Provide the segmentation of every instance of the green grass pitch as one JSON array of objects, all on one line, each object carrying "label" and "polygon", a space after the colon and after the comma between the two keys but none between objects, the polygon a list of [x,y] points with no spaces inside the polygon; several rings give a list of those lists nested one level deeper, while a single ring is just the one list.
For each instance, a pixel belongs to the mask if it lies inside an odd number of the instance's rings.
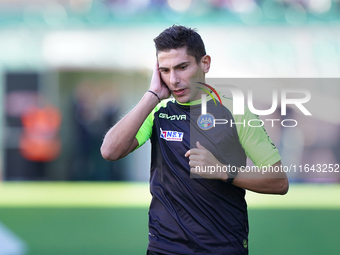
[{"label": "green grass pitch", "polygon": [[[148,240],[147,222],[148,218],[147,214],[150,197],[147,183],[1,183],[0,188],[0,221],[14,232],[27,243],[30,255],[41,255],[114,254],[127,255],[145,254]],[[325,254],[340,254],[340,244],[338,240],[340,233],[340,198],[340,185],[291,185],[289,193],[285,196],[263,195],[248,192],[247,198],[249,210],[250,231],[249,240],[250,255]]]}]

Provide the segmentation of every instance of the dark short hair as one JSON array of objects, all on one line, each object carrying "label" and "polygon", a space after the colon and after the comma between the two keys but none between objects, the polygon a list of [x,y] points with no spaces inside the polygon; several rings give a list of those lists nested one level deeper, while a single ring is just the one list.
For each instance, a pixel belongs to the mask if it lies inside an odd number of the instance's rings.
[{"label": "dark short hair", "polygon": [[161,33],[154,39],[156,50],[156,54],[161,51],[168,51],[174,49],[185,47],[188,55],[195,57],[197,63],[199,63],[201,59],[206,53],[204,44],[202,39],[200,35],[196,31],[196,29],[189,28],[182,26],[178,25],[174,25],[166,29]]}]

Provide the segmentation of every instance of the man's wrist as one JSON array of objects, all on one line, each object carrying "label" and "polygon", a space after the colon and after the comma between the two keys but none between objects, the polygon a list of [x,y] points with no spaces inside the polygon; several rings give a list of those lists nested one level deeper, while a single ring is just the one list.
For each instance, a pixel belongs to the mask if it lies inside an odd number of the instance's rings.
[{"label": "man's wrist", "polygon": [[144,98],[147,100],[148,104],[152,104],[154,108],[160,101],[159,100],[154,94],[147,91],[146,93],[145,91]]},{"label": "man's wrist", "polygon": [[161,102],[161,100],[158,94],[152,90],[150,90],[146,91],[152,94],[157,97],[158,101]]},{"label": "man's wrist", "polygon": [[224,182],[229,183],[227,184],[232,184],[235,178],[237,177],[238,173],[239,172],[237,167],[235,166],[227,165],[227,170],[228,168],[227,175],[228,176],[225,180],[224,178]]}]

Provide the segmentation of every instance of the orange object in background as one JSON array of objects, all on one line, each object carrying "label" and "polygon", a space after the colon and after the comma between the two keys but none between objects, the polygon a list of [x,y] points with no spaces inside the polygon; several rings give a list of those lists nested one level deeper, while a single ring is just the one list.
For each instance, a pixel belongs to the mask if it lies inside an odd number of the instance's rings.
[{"label": "orange object in background", "polygon": [[20,140],[20,151],[23,156],[27,159],[32,161],[45,162],[51,161],[57,158],[60,153],[61,147],[61,143],[59,137],[59,132],[61,121],[61,115],[58,109],[53,106],[47,106],[42,108],[32,107],[25,111],[21,117],[23,126],[23,133]]}]

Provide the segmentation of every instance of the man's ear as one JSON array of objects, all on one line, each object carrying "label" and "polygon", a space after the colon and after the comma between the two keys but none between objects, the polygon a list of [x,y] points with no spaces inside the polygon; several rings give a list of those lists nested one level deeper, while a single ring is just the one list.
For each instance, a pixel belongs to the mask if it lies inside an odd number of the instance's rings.
[{"label": "man's ear", "polygon": [[202,57],[201,62],[202,69],[204,73],[208,73],[210,68],[211,58],[209,55],[206,55]]}]

